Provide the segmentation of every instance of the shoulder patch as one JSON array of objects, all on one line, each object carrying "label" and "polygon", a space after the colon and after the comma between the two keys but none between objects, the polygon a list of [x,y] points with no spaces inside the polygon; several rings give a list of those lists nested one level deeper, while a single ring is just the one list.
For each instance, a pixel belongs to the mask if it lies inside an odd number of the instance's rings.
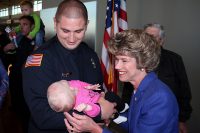
[{"label": "shoulder patch", "polygon": [[41,66],[42,58],[43,58],[43,54],[34,54],[29,56],[28,56],[25,66],[26,67],[39,66]]}]

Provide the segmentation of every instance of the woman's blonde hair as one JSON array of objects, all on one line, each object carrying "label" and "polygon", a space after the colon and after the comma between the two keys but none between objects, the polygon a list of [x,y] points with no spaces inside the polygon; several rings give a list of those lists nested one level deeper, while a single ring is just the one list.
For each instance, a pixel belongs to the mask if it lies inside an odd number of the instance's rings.
[{"label": "woman's blonde hair", "polygon": [[108,43],[108,49],[111,54],[116,55],[126,55],[135,58],[137,63],[137,68],[140,69],[144,69],[147,71],[145,72],[150,72],[154,70],[157,66],[159,64],[160,52],[160,46],[154,38],[153,36],[147,34],[144,30],[134,29],[129,29],[131,30],[127,30],[117,33]]}]

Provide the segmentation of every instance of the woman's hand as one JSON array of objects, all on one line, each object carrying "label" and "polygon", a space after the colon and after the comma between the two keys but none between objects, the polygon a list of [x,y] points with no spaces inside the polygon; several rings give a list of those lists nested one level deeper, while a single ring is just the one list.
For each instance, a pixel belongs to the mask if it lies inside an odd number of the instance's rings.
[{"label": "woman's hand", "polygon": [[64,114],[66,118],[65,120],[64,118],[65,124],[69,132],[85,132],[98,133],[102,133],[102,128],[89,117],[85,115],[80,115],[75,113],[71,114],[73,115],[72,117],[69,113],[65,112],[64,113]]}]

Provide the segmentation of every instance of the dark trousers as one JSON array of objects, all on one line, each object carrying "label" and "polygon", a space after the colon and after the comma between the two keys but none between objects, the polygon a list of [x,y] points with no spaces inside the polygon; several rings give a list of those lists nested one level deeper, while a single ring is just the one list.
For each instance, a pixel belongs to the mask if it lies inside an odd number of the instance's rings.
[{"label": "dark trousers", "polygon": [[23,94],[22,79],[22,75],[21,70],[13,70],[13,68],[11,68],[10,75],[9,74],[10,86],[11,103],[11,106],[13,110],[14,111],[21,122],[23,127],[24,133],[27,133],[28,129],[28,125],[30,114],[27,104],[26,105],[25,100]]}]

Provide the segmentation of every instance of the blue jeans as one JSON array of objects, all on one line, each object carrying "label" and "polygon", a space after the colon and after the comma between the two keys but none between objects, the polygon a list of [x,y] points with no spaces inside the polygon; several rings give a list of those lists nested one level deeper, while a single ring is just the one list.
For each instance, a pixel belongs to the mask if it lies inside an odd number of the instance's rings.
[{"label": "blue jeans", "polygon": [[46,41],[44,39],[45,35],[45,31],[43,30],[38,30],[40,31],[36,34],[35,40],[35,44],[38,48],[39,47]]}]

